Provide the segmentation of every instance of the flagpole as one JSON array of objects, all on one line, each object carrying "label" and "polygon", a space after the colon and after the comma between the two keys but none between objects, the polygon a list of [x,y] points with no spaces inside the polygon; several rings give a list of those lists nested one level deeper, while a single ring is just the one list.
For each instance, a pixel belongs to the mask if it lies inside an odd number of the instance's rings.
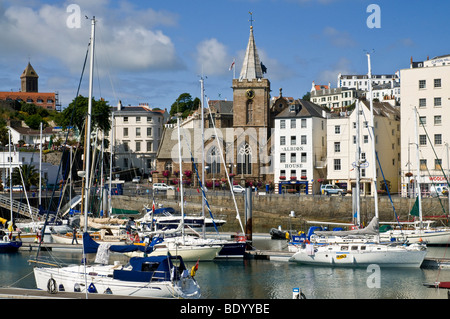
[{"label": "flagpole", "polygon": [[235,79],[236,78],[235,73],[236,68],[235,67],[235,59],[233,59],[233,79]]}]

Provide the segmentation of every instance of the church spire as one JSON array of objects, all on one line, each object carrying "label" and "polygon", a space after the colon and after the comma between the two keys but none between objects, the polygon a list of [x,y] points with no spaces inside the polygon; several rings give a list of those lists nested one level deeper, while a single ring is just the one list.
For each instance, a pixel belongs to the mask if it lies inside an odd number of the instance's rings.
[{"label": "church spire", "polygon": [[250,35],[245,55],[243,65],[241,70],[239,79],[241,80],[245,79],[250,80],[263,78],[263,72],[260,60],[257,51],[254,38],[253,31],[253,24],[252,14],[250,11],[251,18]]}]

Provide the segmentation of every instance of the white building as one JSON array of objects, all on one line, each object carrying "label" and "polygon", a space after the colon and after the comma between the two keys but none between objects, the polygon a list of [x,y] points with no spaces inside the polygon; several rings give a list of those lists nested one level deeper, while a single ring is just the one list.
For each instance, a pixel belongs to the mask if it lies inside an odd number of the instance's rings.
[{"label": "white building", "polygon": [[167,112],[160,110],[153,110],[149,108],[147,104],[141,104],[138,106],[130,106],[124,107],[119,101],[119,105],[112,110],[114,121],[112,126],[114,139],[114,165],[122,170],[127,170],[133,168],[138,168],[141,174],[146,174],[155,169],[156,154],[160,143],[164,124],[167,118]]},{"label": "white building", "polygon": [[[34,166],[38,173],[39,171],[39,152],[26,152],[16,151],[13,147],[10,154],[8,146],[5,150],[0,152],[0,178],[2,183],[4,187],[9,187],[9,185],[6,185],[6,181],[10,174],[10,166],[12,170],[25,164]],[[57,177],[59,166],[44,162],[42,162],[41,166],[42,170],[41,175],[43,179],[43,185],[51,184],[55,184],[59,180]]]},{"label": "white building", "polygon": [[284,190],[288,192],[300,192],[309,194],[314,193],[319,193],[319,185],[316,180],[326,178],[326,167],[325,169],[327,137],[326,132],[327,111],[321,107],[305,100],[297,100],[295,104],[291,104],[275,117],[275,128],[273,138],[273,153],[275,192],[281,193]]},{"label": "white building", "polygon": [[[340,88],[346,87],[349,88],[357,88],[365,91],[369,91],[369,83],[367,74],[359,75],[344,75],[339,72],[337,80],[337,87]],[[390,74],[372,75],[372,85],[374,86],[386,84],[391,84],[391,87],[395,87],[395,84],[400,84],[400,80],[399,71],[394,74]]]},{"label": "white building", "polygon": [[358,97],[364,96],[364,92],[355,88],[349,88],[345,87],[337,88],[331,88],[328,86],[324,86],[314,85],[313,81],[313,87],[310,93],[310,101],[322,107],[326,107],[330,110],[335,111],[340,111],[346,108],[351,106],[356,101]]},{"label": "white building", "polygon": [[448,146],[450,142],[450,133],[446,124],[450,121],[450,54],[419,62],[411,62],[410,68],[401,70],[402,81],[401,86],[402,95],[401,110],[401,128],[402,132],[401,143],[401,161],[402,195],[406,196],[407,192],[415,190],[412,181],[417,180],[417,159],[415,125],[415,107],[421,122],[418,129],[420,168],[420,180],[423,193],[427,192],[433,184],[438,185],[447,185],[442,169],[447,177],[449,176],[449,153]]},{"label": "white building", "polygon": [[[398,71],[394,74],[390,74],[372,75],[372,95],[373,99],[377,99],[381,102],[388,102],[392,105],[398,104],[400,101],[400,72]],[[369,83],[367,74],[361,75],[343,75],[339,73],[337,81],[337,88],[357,89],[366,92],[358,97],[366,96],[368,100]]]},{"label": "white building", "polygon": [[[25,126],[17,125],[12,125],[17,123],[11,123],[11,139],[14,145],[19,144],[19,141],[23,141],[26,144],[32,146],[39,145],[41,141],[40,129],[35,130]],[[42,130],[42,144],[49,143],[51,136],[55,133],[53,127],[47,127]]]},{"label": "white building", "polygon": [[[327,120],[327,136],[328,140],[327,155],[327,179],[329,183],[338,185],[342,188],[350,190],[356,185],[356,175],[355,164],[357,160],[357,138],[356,130],[357,112],[353,111],[346,113],[334,114]],[[377,162],[377,182],[378,190],[382,188],[384,174],[390,185],[390,192],[397,193],[398,185],[398,176],[400,160],[399,148],[400,142],[400,125],[399,110],[388,103],[374,102],[374,118],[375,146],[383,173],[382,175]],[[368,194],[373,195],[371,184],[373,180],[372,146],[370,124],[370,105],[368,101],[361,101],[360,106],[360,118],[359,116],[361,158],[365,163],[360,171],[362,194]]]}]

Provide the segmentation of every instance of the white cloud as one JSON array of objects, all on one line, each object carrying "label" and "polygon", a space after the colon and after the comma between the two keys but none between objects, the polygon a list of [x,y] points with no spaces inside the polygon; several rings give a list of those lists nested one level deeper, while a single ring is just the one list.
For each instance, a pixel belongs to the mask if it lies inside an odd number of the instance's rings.
[{"label": "white cloud", "polygon": [[206,75],[224,75],[228,73],[230,64],[232,63],[232,58],[228,55],[226,46],[218,41],[217,39],[213,38],[202,41],[202,42],[197,45],[197,55],[196,59],[198,71]]},{"label": "white cloud", "polygon": [[337,82],[337,78],[339,73],[346,74],[350,74],[355,73],[351,65],[351,61],[344,57],[341,57],[337,62],[332,65],[327,69],[320,72],[315,80],[315,84],[328,84],[329,81],[334,88]]},{"label": "white cloud", "polygon": [[349,33],[344,31],[340,31],[332,27],[325,27],[323,31],[323,35],[329,40],[331,44],[337,47],[354,47],[357,43],[354,41]]},{"label": "white cloud", "polygon": [[171,39],[160,30],[154,30],[155,24],[164,25],[172,25],[176,24],[176,18],[166,12],[159,12],[149,9],[140,11],[124,1],[118,8],[106,8],[110,1],[78,1],[81,11],[80,28],[68,28],[67,20],[71,13],[65,12],[68,4],[52,5],[41,5],[35,8],[24,6],[14,5],[4,8],[0,7],[0,41],[2,45],[2,59],[6,61],[19,56],[35,58],[54,59],[61,62],[70,70],[75,73],[79,73],[89,40],[90,34],[90,20],[85,19],[85,15],[92,17],[91,12],[101,12],[101,16],[97,15],[96,40],[96,50],[99,59],[109,57],[110,68],[119,70],[146,71],[166,69],[171,70],[183,67]]}]

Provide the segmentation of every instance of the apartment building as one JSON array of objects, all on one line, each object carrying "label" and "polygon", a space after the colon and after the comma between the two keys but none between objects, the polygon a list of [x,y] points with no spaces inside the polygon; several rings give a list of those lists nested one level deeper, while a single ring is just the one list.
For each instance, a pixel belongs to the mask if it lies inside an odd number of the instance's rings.
[{"label": "apartment building", "polygon": [[[422,192],[426,194],[433,185],[448,185],[443,171],[448,178],[449,170],[449,152],[448,148],[450,137],[450,133],[446,125],[450,120],[450,55],[444,55],[418,62],[414,62],[411,57],[410,69],[401,69],[401,90],[402,94],[401,111],[401,129],[402,133],[401,140],[401,190],[403,196],[414,193],[414,180],[420,180]],[[415,134],[416,118],[418,123],[418,138]],[[417,163],[417,142],[419,146],[419,163]],[[419,165],[419,176],[417,176],[417,169]]]},{"label": "apartment building", "polygon": [[331,88],[328,86],[319,86],[313,84],[313,88],[310,93],[310,101],[322,107],[326,107],[332,111],[344,111],[354,103],[355,103],[356,99],[366,94],[361,90],[354,88],[340,87],[342,88]]},{"label": "apartment building", "polygon": [[[364,163],[360,168],[361,194],[374,195],[372,183],[374,177],[373,166],[373,158],[372,135],[370,127],[371,120],[370,105],[369,101],[361,101],[359,118],[355,108],[352,112],[340,113],[334,113],[327,121],[327,179],[329,183],[338,185],[342,188],[350,190],[356,185],[356,171],[358,159],[357,152],[357,121],[359,120],[359,129],[360,161]],[[376,162],[378,191],[384,188],[383,184],[388,184],[390,192],[398,192],[398,175],[400,163],[400,111],[387,102],[373,102],[374,116],[375,147],[380,165]],[[385,183],[382,174],[388,179]]]},{"label": "apartment building", "polygon": [[[390,74],[372,75],[372,98],[382,102],[388,102],[394,105],[398,104],[400,101],[400,72],[398,71],[394,74]],[[366,96],[368,100],[369,83],[367,74],[359,75],[344,75],[339,73],[337,81],[337,88],[357,89],[365,92],[358,97]]]},{"label": "apartment building", "polygon": [[160,110],[153,110],[146,104],[141,104],[138,106],[122,106],[120,101],[118,106],[112,109],[114,119],[112,128],[114,136],[114,166],[118,167],[122,170],[134,168],[138,168],[142,174],[148,174],[151,170],[155,169],[156,154],[161,140],[163,126],[167,118],[167,112]]}]

